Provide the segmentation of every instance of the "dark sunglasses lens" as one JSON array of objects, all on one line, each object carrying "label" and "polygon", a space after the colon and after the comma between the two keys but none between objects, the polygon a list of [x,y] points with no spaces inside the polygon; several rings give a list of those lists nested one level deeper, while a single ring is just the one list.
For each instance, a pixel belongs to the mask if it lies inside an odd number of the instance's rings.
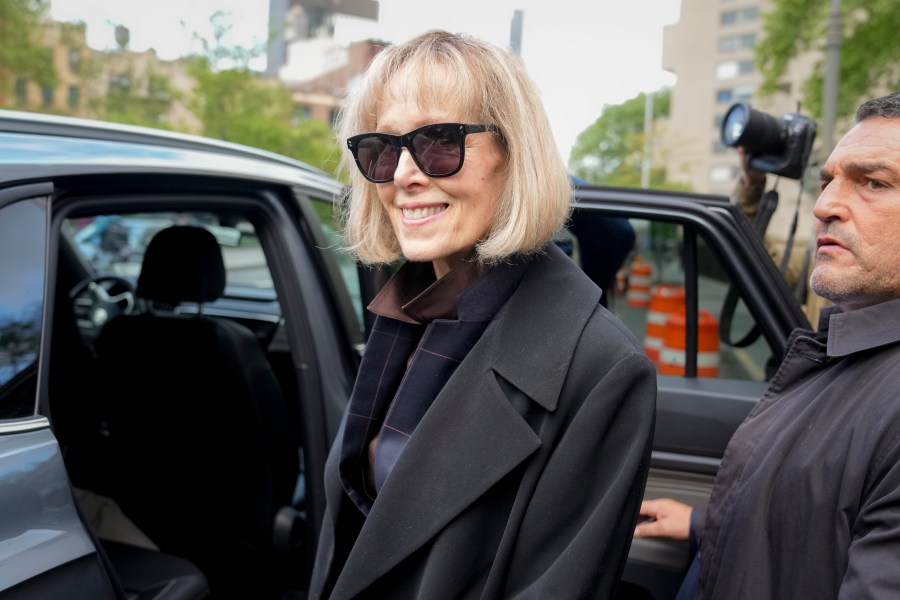
[{"label": "dark sunglasses lens", "polygon": [[376,135],[372,135],[359,140],[357,144],[357,158],[364,174],[371,180],[380,182],[392,180],[398,164],[399,154],[399,148],[391,143],[390,139]]},{"label": "dark sunglasses lens", "polygon": [[461,165],[461,153],[462,139],[456,128],[441,125],[427,127],[415,134],[411,140],[415,155],[420,166],[426,174],[434,176],[447,175],[456,171]]}]

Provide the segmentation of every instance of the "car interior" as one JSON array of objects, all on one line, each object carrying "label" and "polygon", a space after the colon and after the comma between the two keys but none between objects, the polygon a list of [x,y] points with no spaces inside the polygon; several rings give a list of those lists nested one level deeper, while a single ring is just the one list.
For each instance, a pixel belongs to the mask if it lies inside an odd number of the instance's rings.
[{"label": "car interior", "polygon": [[[291,377],[284,367],[291,364],[289,350],[277,333],[281,315],[261,249],[248,220],[236,214],[196,212],[173,215],[167,222],[158,215],[97,214],[66,219],[59,249],[52,357],[50,376],[51,418],[78,501],[126,595],[135,598],[283,598],[286,590],[300,590],[304,581],[304,489],[301,434]],[[252,257],[252,266],[226,268],[223,250]],[[108,221],[94,240],[79,238],[78,233],[101,220]],[[226,288],[231,278],[241,270],[249,280]],[[136,226],[143,219],[154,223],[150,228]],[[127,217],[132,232],[119,227]]]}]

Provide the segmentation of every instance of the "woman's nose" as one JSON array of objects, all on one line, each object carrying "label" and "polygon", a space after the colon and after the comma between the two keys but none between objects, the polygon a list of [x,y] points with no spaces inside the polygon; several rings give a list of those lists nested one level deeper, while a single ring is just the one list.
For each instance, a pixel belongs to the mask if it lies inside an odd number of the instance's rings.
[{"label": "woman's nose", "polygon": [[418,167],[411,154],[407,148],[403,148],[400,153],[394,175],[394,181],[399,185],[403,185],[418,180],[419,178],[426,177]]}]

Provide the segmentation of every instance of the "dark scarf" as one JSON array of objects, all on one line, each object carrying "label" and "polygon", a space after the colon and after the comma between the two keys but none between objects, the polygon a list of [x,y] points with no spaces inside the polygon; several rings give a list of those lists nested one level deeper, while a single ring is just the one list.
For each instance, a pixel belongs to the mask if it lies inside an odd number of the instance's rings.
[{"label": "dark scarf", "polygon": [[[521,281],[527,266],[527,260],[515,259],[492,268],[465,261],[435,282],[431,263],[405,263],[369,307],[376,317],[350,400],[344,428],[339,469],[344,489],[363,514],[368,514],[377,491],[381,488],[419,422],[459,365]],[[376,450],[374,475],[375,491],[367,483],[369,444],[378,435]]]}]

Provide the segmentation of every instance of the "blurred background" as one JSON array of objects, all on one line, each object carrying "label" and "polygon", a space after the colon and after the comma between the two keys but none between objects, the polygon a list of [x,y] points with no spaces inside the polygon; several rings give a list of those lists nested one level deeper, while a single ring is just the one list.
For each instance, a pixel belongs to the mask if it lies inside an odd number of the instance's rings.
[{"label": "blurred background", "polygon": [[[457,0],[448,3],[429,0],[154,0],[0,0],[0,108],[55,113],[170,129],[243,143],[288,155],[334,174],[339,151],[331,127],[348,90],[380,49],[432,28],[471,33],[517,50],[542,91],[560,152],[574,175],[591,183],[729,194],[741,170],[737,154],[719,141],[722,117],[733,104],[741,101],[777,117],[794,112],[809,116],[819,125],[809,169],[816,172],[837,138],[851,125],[853,110],[862,99],[900,88],[900,4],[894,0],[636,0],[632,2],[565,0]],[[783,199],[768,235],[784,236],[800,203],[800,232],[808,229],[816,177],[812,176],[776,183]]]}]

